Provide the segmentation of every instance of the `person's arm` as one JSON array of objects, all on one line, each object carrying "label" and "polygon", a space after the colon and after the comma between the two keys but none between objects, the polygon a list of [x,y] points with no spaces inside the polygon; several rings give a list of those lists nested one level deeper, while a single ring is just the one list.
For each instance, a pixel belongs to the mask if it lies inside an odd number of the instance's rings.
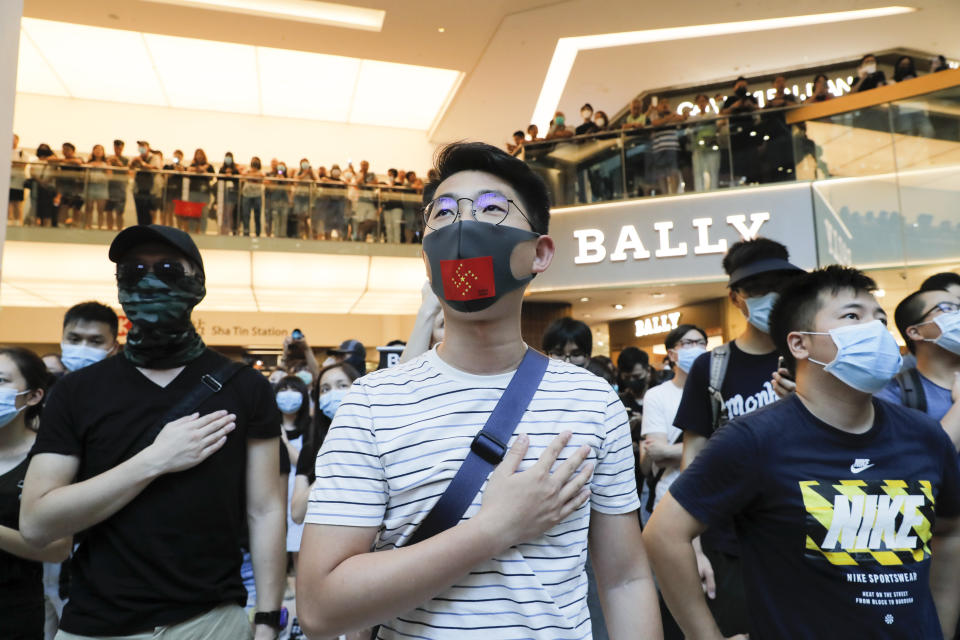
[{"label": "person's arm", "polygon": [[592,563],[597,580],[598,591],[609,636],[614,640],[626,638],[662,639],[663,635],[656,589],[644,547],[636,512],[614,515],[592,511],[590,521],[589,544]]},{"label": "person's arm", "polygon": [[25,478],[21,503],[20,530],[27,543],[35,547],[45,547],[60,538],[71,536],[108,518],[132,501],[148,484],[161,475],[192,468],[220,449],[235,426],[235,415],[219,411],[203,416],[193,414],[167,424],[151,445],[121,464],[92,478],[73,484],[80,462],[77,456],[40,452],[32,458]]},{"label": "person's arm", "polygon": [[522,433],[492,474],[483,495],[481,509],[475,516],[421,542],[386,551],[370,552],[379,526],[361,527],[307,524],[304,529],[297,578],[297,611],[301,625],[308,636],[329,637],[378,624],[417,607],[448,588],[477,565],[524,541],[534,539],[561,521],[587,501],[589,493],[584,487],[593,471],[593,464],[587,464],[577,473],[590,449],[584,445],[550,473],[557,457],[569,440],[571,433],[565,432],[551,443],[533,466],[522,472],[517,471],[530,442]]},{"label": "person's arm", "polygon": [[671,612],[687,638],[699,640],[722,640],[722,635],[712,615],[704,597],[692,542],[706,529],[705,525],[697,520],[676,501],[668,490],[651,517],[643,533],[643,539],[664,598]]},{"label": "person's arm", "polygon": [[960,615],[960,582],[957,578],[960,573],[960,518],[945,518],[941,517],[936,520],[931,546],[930,587],[945,638],[953,638]]},{"label": "person's arm", "polygon": [[660,466],[679,466],[682,457],[683,447],[683,443],[669,444],[667,441],[666,435],[662,433],[651,433],[646,435],[643,442],[644,456],[649,458],[652,462]]},{"label": "person's arm", "polygon": [[[257,609],[264,612],[280,610],[285,584],[286,557],[285,550],[286,505],[281,495],[281,477],[279,473],[278,443],[275,438],[249,439],[247,445],[246,489],[247,495],[246,503],[251,555],[257,594]],[[256,638],[274,639],[276,631],[265,625],[257,625]]]},{"label": "person's arm", "polygon": [[437,316],[443,312],[439,300],[431,288],[430,282],[426,280],[421,289],[422,302],[418,310],[414,326],[398,362],[402,363],[416,358],[430,349],[434,326]]},{"label": "person's arm", "polygon": [[681,462],[681,469],[684,470],[688,467],[707,444],[708,438],[698,434],[689,431],[685,431],[683,436]]},{"label": "person's arm", "polygon": [[39,562],[60,563],[68,559],[72,545],[72,537],[61,538],[39,548],[28,544],[19,530],[0,525],[0,550],[18,557]]},{"label": "person's arm", "polygon": [[306,476],[297,474],[295,477],[293,492],[290,502],[290,507],[291,519],[298,524],[303,524],[307,509],[311,487],[309,480]]},{"label": "person's arm", "polygon": [[941,425],[953,443],[955,448],[960,452],[960,372],[954,373],[954,380],[951,392],[951,398],[953,402],[951,407],[941,420]]}]

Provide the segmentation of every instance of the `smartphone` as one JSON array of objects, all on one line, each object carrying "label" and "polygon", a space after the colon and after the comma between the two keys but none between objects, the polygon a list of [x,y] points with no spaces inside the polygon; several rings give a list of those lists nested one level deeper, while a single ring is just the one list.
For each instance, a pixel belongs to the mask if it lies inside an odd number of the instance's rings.
[{"label": "smartphone", "polygon": [[793,372],[792,374],[786,366],[784,357],[779,355],[778,362],[778,370],[787,370],[787,375],[780,374],[784,377],[792,381],[794,380]]},{"label": "smartphone", "polygon": [[300,329],[294,329],[291,334],[291,337],[295,340],[302,340],[304,336]]}]

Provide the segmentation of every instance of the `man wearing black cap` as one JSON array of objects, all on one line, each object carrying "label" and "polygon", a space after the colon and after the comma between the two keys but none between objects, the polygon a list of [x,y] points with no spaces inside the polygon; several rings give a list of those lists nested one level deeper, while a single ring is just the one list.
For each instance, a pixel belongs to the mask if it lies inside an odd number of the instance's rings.
[{"label": "man wearing black cap", "polygon": [[[729,278],[729,301],[747,318],[747,327],[738,338],[701,356],[691,366],[674,424],[684,431],[682,468],[686,468],[703,448],[711,435],[727,420],[749,413],[778,399],[773,388],[771,378],[778,365],[778,354],[769,333],[769,314],[778,296],[777,292],[792,276],[804,272],[790,262],[786,246],[766,238],[757,238],[732,244],[723,261],[723,267]],[[696,545],[698,566],[711,609],[720,629],[727,636],[749,632],[746,603],[740,574],[739,547],[732,523],[707,529],[701,538],[702,550]]]},{"label": "man wearing black cap", "polygon": [[284,573],[283,538],[285,515],[280,492],[277,450],[280,418],[269,384],[253,370],[239,366],[206,347],[189,319],[192,309],[206,295],[202,256],[188,234],[169,227],[152,225],[127,228],[114,239],[108,257],[117,264],[118,298],[131,326],[123,353],[95,363],[63,379],[45,406],[43,435],[37,438],[24,487],[20,527],[29,543],[41,545],[49,540],[79,533],[79,544],[71,566],[72,586],[57,638],[128,637],[162,633],[164,638],[249,638],[253,634],[243,607],[247,596],[240,577],[240,540],[247,520],[258,596],[257,638],[274,638],[279,622]]},{"label": "man wearing black cap", "polygon": [[349,339],[342,342],[339,348],[329,350],[328,353],[334,356],[337,362],[346,362],[350,364],[362,375],[366,375],[366,361],[365,363],[366,352],[365,348],[360,341],[353,339]]}]

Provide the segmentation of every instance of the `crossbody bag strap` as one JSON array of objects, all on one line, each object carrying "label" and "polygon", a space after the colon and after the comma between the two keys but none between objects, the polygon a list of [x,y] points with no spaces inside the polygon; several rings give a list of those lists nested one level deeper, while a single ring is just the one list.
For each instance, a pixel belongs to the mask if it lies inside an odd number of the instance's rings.
[{"label": "crossbody bag strap", "polygon": [[507,445],[540,384],[548,364],[548,358],[529,347],[520,365],[480,432],[475,437],[465,460],[442,496],[406,544],[414,544],[452,527],[458,523],[494,467],[501,462],[507,451]]}]

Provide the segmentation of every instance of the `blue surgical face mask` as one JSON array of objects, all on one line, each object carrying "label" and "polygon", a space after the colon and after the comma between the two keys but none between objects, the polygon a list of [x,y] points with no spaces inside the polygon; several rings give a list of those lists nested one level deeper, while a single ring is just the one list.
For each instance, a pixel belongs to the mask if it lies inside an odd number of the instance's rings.
[{"label": "blue surgical face mask", "polygon": [[769,334],[769,316],[772,309],[779,296],[777,292],[771,292],[765,295],[757,297],[744,298],[748,309],[748,322],[763,333]]},{"label": "blue surgical face mask", "polygon": [[299,370],[295,375],[301,379],[308,388],[312,385],[313,381],[313,376],[311,372],[307,370]]},{"label": "blue surgical face mask", "polygon": [[16,389],[9,387],[0,387],[0,428],[4,427],[11,423],[27,405],[19,408],[16,407],[16,399],[18,396],[28,394],[30,391],[17,392]]},{"label": "blue surgical face mask", "polygon": [[863,392],[873,394],[883,389],[900,370],[902,365],[902,359],[898,345],[884,324],[877,319],[867,323],[848,325],[832,329],[828,333],[818,332],[797,332],[812,335],[830,335],[837,347],[837,354],[829,364],[808,358],[810,362],[824,366],[824,370],[834,376],[846,385]]},{"label": "blue surgical face mask", "polygon": [[619,393],[619,385],[615,383],[612,386],[613,390],[615,393]]},{"label": "blue surgical face mask", "polygon": [[689,373],[694,361],[701,355],[708,351],[704,348],[697,345],[677,350],[677,367],[686,373]]},{"label": "blue surgical face mask", "polygon": [[285,414],[292,414],[299,411],[303,402],[303,395],[299,391],[292,389],[286,389],[279,391],[276,395],[277,404],[281,412]]},{"label": "blue surgical face mask", "polygon": [[941,331],[941,335],[934,339],[925,339],[925,341],[932,342],[938,346],[956,355],[960,355],[960,312],[954,312],[952,313],[944,313],[936,317],[929,322],[937,325]]},{"label": "blue surgical face mask", "polygon": [[105,359],[108,355],[108,351],[94,347],[83,345],[61,344],[61,360],[65,368],[69,371],[75,371]]},{"label": "blue surgical face mask", "polygon": [[318,402],[318,407],[326,416],[332,420],[347,393],[350,389],[333,389],[320,395]]}]

